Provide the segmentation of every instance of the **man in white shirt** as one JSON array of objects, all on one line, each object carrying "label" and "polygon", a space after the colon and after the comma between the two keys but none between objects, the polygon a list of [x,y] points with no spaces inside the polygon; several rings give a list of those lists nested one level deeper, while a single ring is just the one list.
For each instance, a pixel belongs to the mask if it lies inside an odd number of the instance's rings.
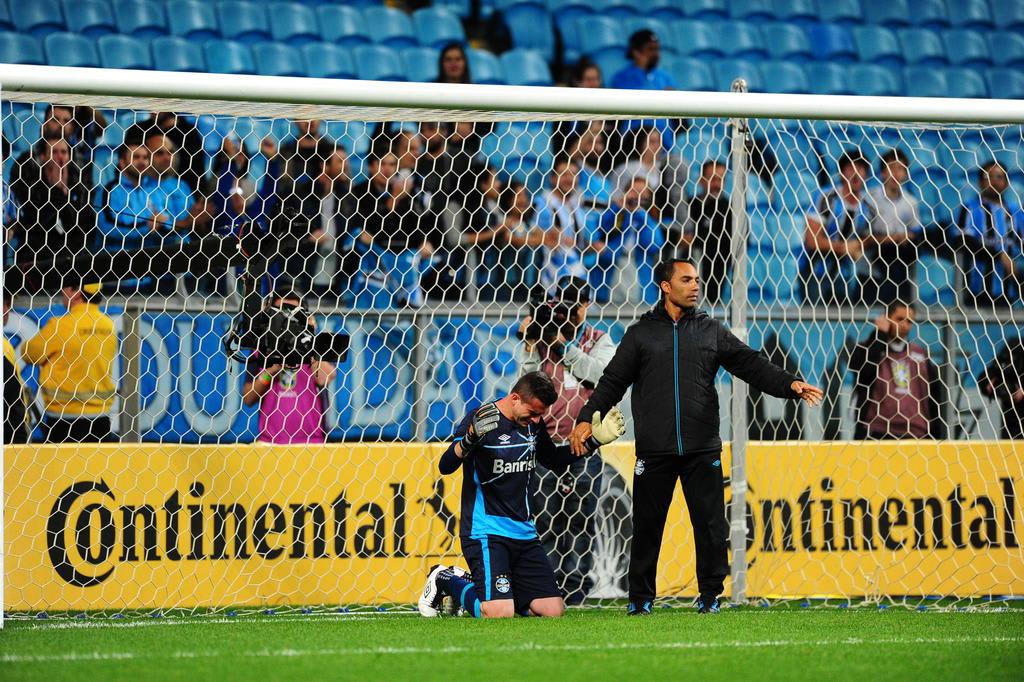
[{"label": "man in white shirt", "polygon": [[587,274],[583,264],[582,253],[588,243],[586,236],[586,218],[578,185],[579,166],[566,155],[555,157],[551,175],[552,188],[537,201],[537,226],[545,231],[545,256],[540,281],[543,286],[551,287],[565,276],[585,278]]},{"label": "man in white shirt", "polygon": [[892,148],[882,156],[879,163],[880,185],[869,190],[865,199],[865,211],[868,223],[868,233],[865,239],[865,255],[869,268],[861,287],[864,303],[871,305],[885,305],[898,301],[910,304],[916,297],[914,282],[916,255],[915,239],[919,237],[922,231],[918,208],[918,200],[903,188],[908,178],[909,158],[900,148]]}]

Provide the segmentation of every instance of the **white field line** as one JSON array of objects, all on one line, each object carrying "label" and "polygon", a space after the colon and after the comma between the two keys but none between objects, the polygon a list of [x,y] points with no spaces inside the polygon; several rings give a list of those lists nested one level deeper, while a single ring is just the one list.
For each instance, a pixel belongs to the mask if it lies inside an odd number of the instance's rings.
[{"label": "white field line", "polygon": [[244,651],[196,650],[127,652],[97,651],[42,655],[0,654],[0,664],[25,664],[38,663],[143,660],[182,660],[216,658],[220,659],[239,658],[266,659],[286,658],[403,655],[504,654],[511,652],[536,653],[680,650],[751,649],[790,647],[922,646],[965,644],[979,644],[1024,643],[1024,636],[1016,637],[908,638],[880,638],[874,639],[852,638],[824,640],[780,640],[704,642],[624,643],[550,645],[529,643],[487,647],[448,646],[444,647],[360,647],[356,648],[262,649]]},{"label": "white field line", "polygon": [[114,628],[136,628],[193,625],[222,624],[268,624],[278,622],[350,622],[374,620],[386,616],[419,616],[418,612],[358,612],[354,613],[286,614],[271,616],[240,615],[235,617],[194,618],[173,616],[158,618],[133,617],[129,619],[79,620],[36,621],[29,625],[18,627],[7,627],[0,631],[0,638],[19,632],[35,632],[51,630]]}]

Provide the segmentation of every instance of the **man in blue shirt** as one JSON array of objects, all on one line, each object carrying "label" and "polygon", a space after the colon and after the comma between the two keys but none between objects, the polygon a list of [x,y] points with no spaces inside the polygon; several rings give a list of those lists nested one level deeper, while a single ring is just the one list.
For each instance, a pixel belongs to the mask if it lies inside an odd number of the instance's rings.
[{"label": "man in blue shirt", "polygon": [[[658,36],[650,29],[642,29],[633,33],[630,38],[626,57],[632,61],[632,65],[625,67],[614,75],[611,82],[611,88],[618,89],[659,90],[675,90],[677,85],[671,75],[658,67],[660,56],[660,42]],[[674,141],[674,132],[671,119],[659,119],[657,120],[631,120],[623,122],[622,129],[626,131],[643,125],[654,126],[662,132],[665,149],[672,149]]]},{"label": "man in blue shirt", "polygon": [[590,269],[590,282],[598,302],[608,302],[611,298],[611,291],[616,270],[623,256],[632,256],[637,268],[639,283],[645,303],[650,304],[657,302],[658,289],[654,285],[654,268],[666,243],[664,231],[645,209],[651,198],[650,188],[646,178],[638,176],[626,180],[611,205],[600,217],[599,232],[597,267]]},{"label": "man in blue shirt", "polygon": [[[531,477],[538,461],[549,469],[562,470],[576,460],[568,445],[555,447],[541,417],[558,398],[551,377],[539,371],[522,375],[508,395],[468,414],[456,430],[456,438],[441,457],[439,468],[444,475],[463,469],[460,524],[460,543],[471,573],[446,566],[433,567],[418,603],[421,615],[436,617],[443,597],[449,596],[473,617],[496,618],[518,615],[562,616],[565,606],[550,562],[540,542],[531,513]],[[585,443],[588,454],[624,434],[624,418],[617,409],[611,409],[603,420],[598,412],[592,420],[593,436]]]}]

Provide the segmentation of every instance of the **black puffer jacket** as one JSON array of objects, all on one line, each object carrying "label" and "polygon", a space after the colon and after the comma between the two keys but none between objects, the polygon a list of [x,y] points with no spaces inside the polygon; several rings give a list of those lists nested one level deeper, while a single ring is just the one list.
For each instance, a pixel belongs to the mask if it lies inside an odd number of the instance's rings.
[{"label": "black puffer jacket", "polygon": [[789,385],[798,378],[778,367],[739,340],[720,323],[697,309],[686,311],[676,323],[660,304],[629,327],[591,397],[578,416],[577,422],[589,422],[596,410],[604,414],[621,400],[626,390],[632,385],[632,407],[638,456],[650,457],[720,449],[722,444],[719,434],[719,402],[714,381],[719,366],[767,394],[782,398],[798,399]]}]

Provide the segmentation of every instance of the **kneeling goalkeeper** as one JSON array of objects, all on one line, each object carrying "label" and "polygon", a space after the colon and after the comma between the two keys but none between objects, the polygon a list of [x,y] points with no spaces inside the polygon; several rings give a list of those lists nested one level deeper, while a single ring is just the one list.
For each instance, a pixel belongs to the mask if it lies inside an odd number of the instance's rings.
[{"label": "kneeling goalkeeper", "polygon": [[[439,463],[441,474],[450,474],[463,467],[460,540],[471,574],[445,566],[433,567],[418,603],[421,615],[436,617],[443,597],[448,596],[474,617],[494,618],[518,615],[561,616],[565,608],[552,567],[538,537],[531,513],[530,486],[532,473],[538,461],[550,470],[563,470],[576,460],[568,445],[555,447],[541,418],[558,396],[551,379],[542,372],[531,372],[521,377],[506,397],[484,405],[465,417]],[[624,433],[624,417],[614,408],[602,420],[599,413],[594,415],[592,436],[586,441],[585,457],[601,446],[613,441]]]}]

